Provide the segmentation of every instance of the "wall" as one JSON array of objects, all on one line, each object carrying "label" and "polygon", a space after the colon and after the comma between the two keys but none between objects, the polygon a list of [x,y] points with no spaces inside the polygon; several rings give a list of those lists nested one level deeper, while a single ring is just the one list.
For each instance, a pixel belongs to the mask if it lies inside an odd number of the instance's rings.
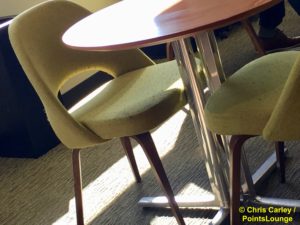
[{"label": "wall", "polygon": [[[46,0],[0,0],[0,17],[4,17],[14,15],[16,15],[30,7],[42,2]],[[72,1],[83,6],[92,11],[95,11],[109,5],[118,1],[119,0],[70,0]]]}]

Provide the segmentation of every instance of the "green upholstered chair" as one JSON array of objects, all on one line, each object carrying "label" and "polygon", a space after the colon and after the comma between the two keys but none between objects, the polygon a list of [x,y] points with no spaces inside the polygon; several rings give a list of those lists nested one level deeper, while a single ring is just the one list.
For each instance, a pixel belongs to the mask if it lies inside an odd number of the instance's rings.
[{"label": "green upholstered chair", "polygon": [[[179,110],[186,104],[186,98],[176,62],[172,61],[160,64],[156,64],[138,49],[110,52],[89,52],[70,49],[64,45],[61,39],[63,34],[71,25],[90,14],[89,11],[69,1],[55,0],[42,3],[22,13],[15,18],[9,28],[9,36],[14,50],[26,74],[41,100],[44,106],[47,117],[54,131],[63,144],[73,151],[73,162],[74,182],[77,216],[77,224],[84,224],[83,213],[80,160],[80,149],[99,144],[114,138],[120,137],[138,182],[140,178],[135,162],[129,138],[134,138],[141,144],[157,178],[169,201],[170,207],[179,224],[185,224],[175,199],[173,192],[150,134],[151,130],[157,127]],[[66,81],[84,71],[97,70],[110,74],[114,79],[101,88],[85,98],[68,111],[63,106],[57,96],[60,89]]]},{"label": "green upholstered chair", "polygon": [[270,54],[253,61],[243,67],[235,73],[226,81],[221,86],[208,100],[205,109],[205,119],[208,127],[213,133],[224,135],[231,135],[230,146],[231,151],[230,156],[230,175],[231,217],[231,224],[238,225],[240,221],[238,209],[240,202],[240,161],[242,146],[247,139],[251,137],[260,135],[265,139],[271,141],[279,141],[300,140],[300,103],[299,99],[300,87],[300,53],[296,51],[289,51]]}]

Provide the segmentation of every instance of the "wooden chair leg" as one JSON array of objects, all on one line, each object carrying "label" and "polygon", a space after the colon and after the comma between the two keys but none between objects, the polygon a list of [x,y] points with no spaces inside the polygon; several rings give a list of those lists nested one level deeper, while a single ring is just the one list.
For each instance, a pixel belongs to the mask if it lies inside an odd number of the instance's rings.
[{"label": "wooden chair leg", "polygon": [[240,171],[241,153],[244,142],[252,136],[240,135],[235,135],[231,137],[230,144],[230,198],[230,224],[233,225],[239,225],[241,224],[239,211],[240,203],[240,194],[241,186],[240,175],[241,175]]},{"label": "wooden chair leg", "polygon": [[170,207],[176,219],[178,224],[182,225],[186,224],[185,223],[181,214],[179,210],[179,208],[175,200],[174,194],[166,174],[161,161],[158,154],[154,143],[150,133],[145,133],[141,134],[134,136],[133,136],[142,147],[149,161],[157,179],[160,185],[164,191],[169,202]]},{"label": "wooden chair leg", "polygon": [[266,54],[266,53],[260,42],[256,33],[251,23],[248,19],[246,19],[241,21],[242,25],[247,32],[257,52],[260,56],[262,56]]},{"label": "wooden chair leg", "polygon": [[281,183],[285,183],[285,164],[284,159],[285,161],[284,146],[284,142],[275,142],[275,146],[276,152],[277,163],[279,164],[280,174],[280,181]]},{"label": "wooden chair leg", "polygon": [[141,177],[139,173],[135,158],[133,152],[132,146],[129,137],[121,137],[120,140],[126,155],[131,167],[133,173],[136,181],[138,183],[142,182],[141,181]]},{"label": "wooden chair leg", "polygon": [[175,59],[175,55],[174,52],[172,45],[169,41],[166,45],[166,58],[170,61]]},{"label": "wooden chair leg", "polygon": [[82,182],[81,169],[80,154],[80,150],[78,149],[74,149],[72,155],[73,173],[74,185],[75,199],[76,209],[77,221],[77,225],[84,225],[83,207],[82,192]]}]

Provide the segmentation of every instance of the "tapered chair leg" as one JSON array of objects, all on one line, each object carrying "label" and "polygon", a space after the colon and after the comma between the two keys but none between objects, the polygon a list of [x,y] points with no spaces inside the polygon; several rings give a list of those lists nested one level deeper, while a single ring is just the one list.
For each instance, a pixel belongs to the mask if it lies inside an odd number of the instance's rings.
[{"label": "tapered chair leg", "polygon": [[165,193],[174,216],[180,225],[184,225],[185,223],[181,214],[179,210],[179,208],[175,200],[174,194],[166,174],[161,161],[157,152],[155,145],[151,136],[149,132],[141,134],[132,137],[136,139],[136,140],[142,147],[148,159],[159,183]]},{"label": "tapered chair leg", "polygon": [[240,203],[240,194],[241,186],[240,177],[241,153],[244,142],[252,136],[240,135],[235,135],[231,137],[230,144],[230,198],[230,224],[233,225],[239,225],[241,224],[239,211]]},{"label": "tapered chair leg", "polygon": [[243,26],[247,32],[255,48],[255,49],[259,55],[260,56],[262,56],[266,54],[266,53],[260,42],[258,37],[251,23],[248,19],[244,19],[246,20],[242,20],[241,22]]},{"label": "tapered chair leg", "polygon": [[279,165],[280,173],[280,181],[281,183],[285,183],[285,161],[284,163],[285,158],[284,147],[284,142],[275,142],[276,154],[277,161]]},{"label": "tapered chair leg", "polygon": [[84,225],[83,207],[82,192],[82,182],[81,169],[80,154],[80,150],[78,149],[74,149],[72,154],[73,172],[74,185],[75,199],[76,209],[77,221],[77,225]]},{"label": "tapered chair leg", "polygon": [[129,137],[121,137],[120,140],[126,155],[131,167],[133,173],[136,181],[138,183],[142,182],[141,181],[141,177],[139,173],[138,169],[134,155],[131,143]]},{"label": "tapered chair leg", "polygon": [[172,45],[169,41],[166,45],[166,58],[170,61],[175,59],[175,55],[174,52]]}]

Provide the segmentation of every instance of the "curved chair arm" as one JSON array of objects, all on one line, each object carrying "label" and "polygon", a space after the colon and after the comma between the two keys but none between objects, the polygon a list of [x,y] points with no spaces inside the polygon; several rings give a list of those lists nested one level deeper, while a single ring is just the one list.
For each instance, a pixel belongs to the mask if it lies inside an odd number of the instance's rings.
[{"label": "curved chair arm", "polygon": [[280,96],[268,121],[263,131],[263,137],[268,140],[278,141],[283,140],[300,140],[300,54],[296,60],[291,70],[288,78],[284,86]]},{"label": "curved chair arm", "polygon": [[[65,82],[70,78],[79,74],[80,72],[90,70],[101,70],[115,77],[127,72],[153,64],[153,61],[147,57],[138,49],[116,52],[86,52],[70,49],[64,45],[61,39],[64,32],[72,25],[82,18],[87,16],[91,13],[84,8],[79,6],[72,2],[68,1],[57,0],[42,3],[18,15],[9,26],[9,36],[12,46],[23,69],[44,105],[50,123],[59,139],[69,148],[80,148],[89,146],[100,142],[101,139],[76,121],[71,116],[57,98],[58,92]],[[53,27],[53,23],[58,24]]]},{"label": "curved chair arm", "polygon": [[79,146],[83,148],[91,145],[92,144],[96,144],[102,141],[100,137],[96,136],[93,132],[90,131],[75,120],[71,116],[60,102],[56,93],[51,91],[43,80],[36,74],[38,73],[33,66],[31,66],[29,58],[27,61],[27,56],[22,53],[22,48],[18,49],[17,45],[13,45],[16,54],[20,62],[23,69],[37,93],[41,100],[44,106],[46,113],[48,119],[55,133],[60,140],[70,149],[75,148]]}]

